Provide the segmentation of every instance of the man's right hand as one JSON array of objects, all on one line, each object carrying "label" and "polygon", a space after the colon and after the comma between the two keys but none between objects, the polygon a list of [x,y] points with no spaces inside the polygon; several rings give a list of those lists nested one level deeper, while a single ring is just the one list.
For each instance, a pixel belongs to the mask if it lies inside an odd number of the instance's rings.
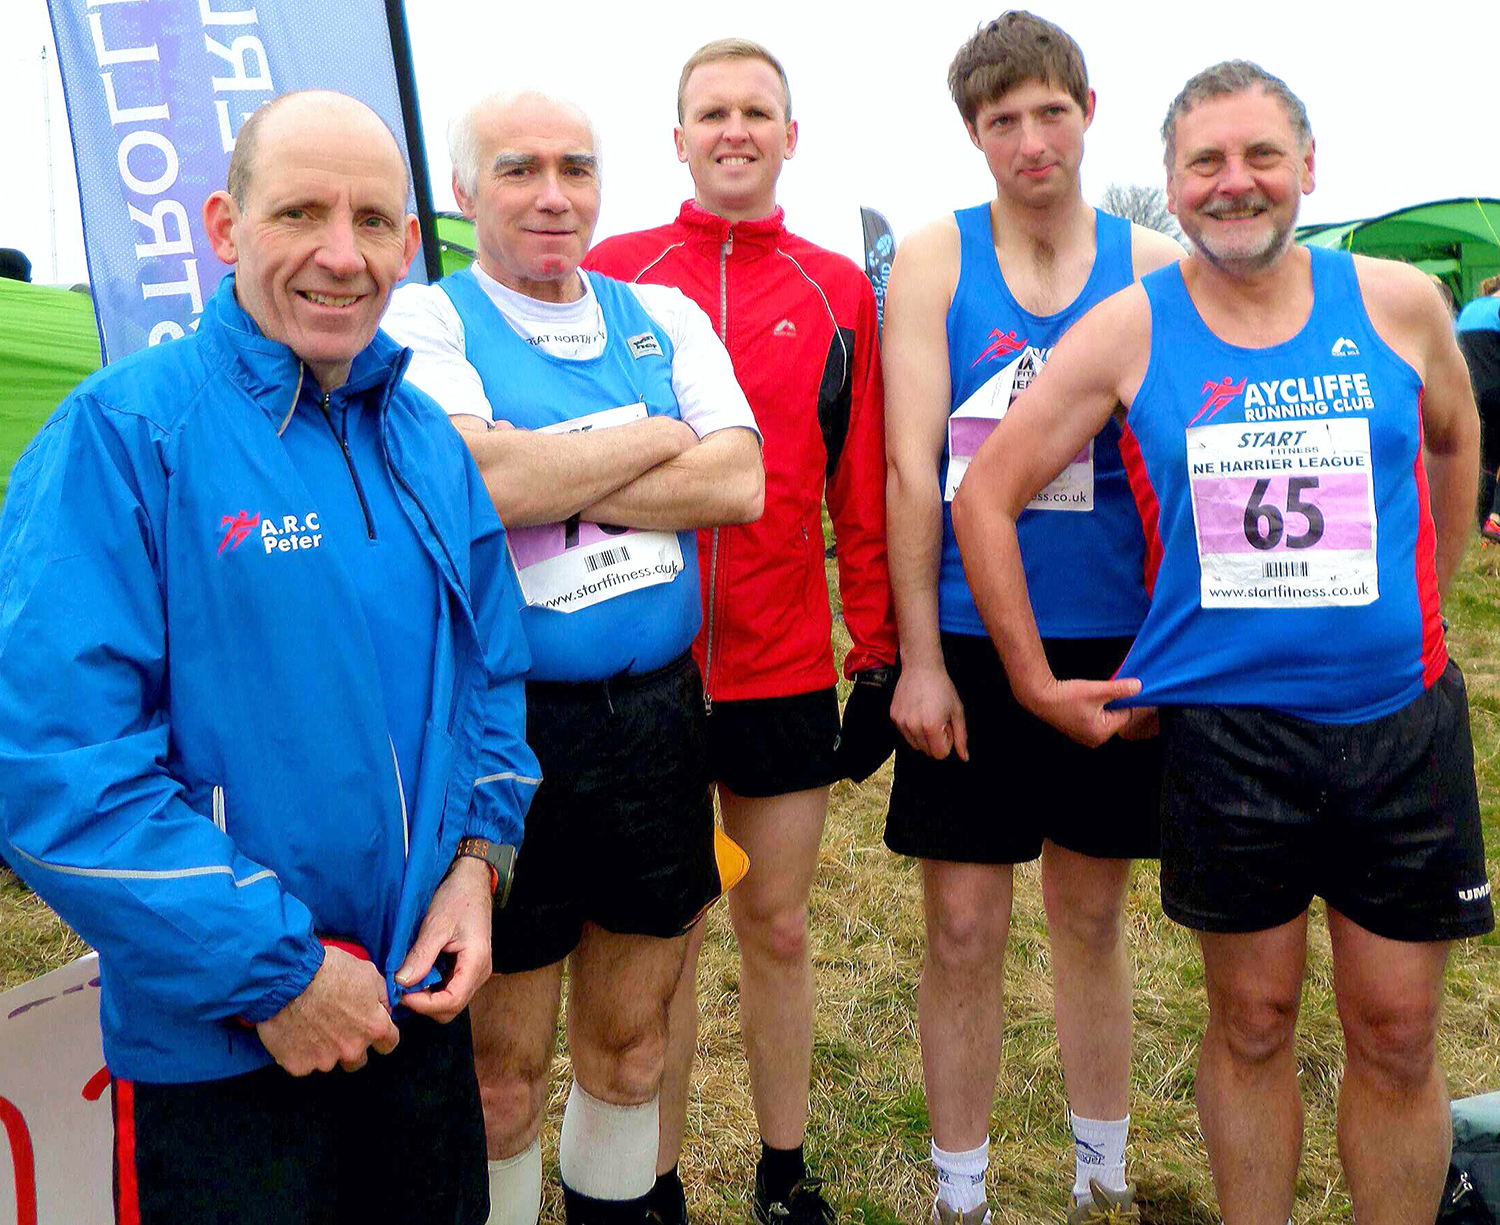
[{"label": "man's right hand", "polygon": [[940,666],[909,665],[904,663],[891,704],[891,719],[911,747],[936,759],[946,758],[951,751],[956,751],[961,760],[968,761],[967,733],[963,707],[946,669]]},{"label": "man's right hand", "polygon": [[1150,712],[1132,709],[1106,710],[1107,704],[1118,699],[1132,697],[1141,690],[1141,682],[1133,677],[1110,680],[1055,680],[1036,693],[1016,696],[1027,709],[1076,741],[1089,747],[1098,747],[1114,735],[1128,728],[1149,736]]},{"label": "man's right hand", "polygon": [[380,1054],[389,1054],[399,1042],[399,1031],[390,1017],[386,985],[379,971],[370,963],[334,947],[326,947],[324,962],[307,988],[272,1017],[255,1025],[260,1039],[277,1063],[294,1076],[303,1076],[315,1071],[330,1071],[337,1065],[350,1072],[365,1065],[370,1047]]}]

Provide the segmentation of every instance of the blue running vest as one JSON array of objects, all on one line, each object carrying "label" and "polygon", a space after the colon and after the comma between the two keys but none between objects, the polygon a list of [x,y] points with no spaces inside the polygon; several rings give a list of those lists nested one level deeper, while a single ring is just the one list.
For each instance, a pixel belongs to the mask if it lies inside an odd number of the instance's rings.
[{"label": "blue running vest", "polygon": [[[521,616],[534,661],[528,680],[580,682],[602,680],[623,673],[647,673],[687,651],[701,624],[695,530],[675,533],[682,563],[665,563],[655,554],[645,558],[636,541],[669,534],[636,534],[591,524],[575,518],[552,528],[557,544],[544,550],[563,561],[570,552],[578,559],[575,611],[560,611],[568,600],[526,605]],[[451,300],[464,326],[466,357],[479,374],[495,416],[520,428],[539,429],[622,406],[643,406],[648,414],[681,418],[671,381],[673,345],[626,284],[595,274],[587,274],[602,311],[607,338],[603,353],[585,360],[559,359],[529,345],[511,327],[467,268],[443,278],[438,284]],[[670,580],[611,595],[610,590],[665,565],[679,570]],[[508,532],[513,557],[526,590],[528,558],[519,551],[533,529]]]},{"label": "blue running vest", "polygon": [[[1096,256],[1090,276],[1078,297],[1065,310],[1049,316],[1033,315],[1018,304],[1004,280],[995,254],[989,204],[955,211],[961,242],[960,276],[947,317],[951,396],[949,429],[938,473],[943,492],[943,536],[938,588],[940,629],[949,633],[986,635],[968,586],[952,525],[951,497],[960,476],[954,462],[963,467],[1009,405],[1008,388],[1022,389],[1045,361],[1057,340],[1091,307],[1134,281],[1130,222],[1096,210]],[[1119,451],[1120,426],[1112,419],[1059,479],[1051,485],[1018,517],[1017,528],[1031,603],[1042,637],[1095,638],[1133,635],[1143,620],[1148,602],[1143,580],[1145,543]],[[1013,384],[1008,368],[1019,363]]]},{"label": "blue running vest", "polygon": [[1353,723],[1379,718],[1411,702],[1441,675],[1447,661],[1437,593],[1434,528],[1421,452],[1420,379],[1377,335],[1366,312],[1351,255],[1311,248],[1313,310],[1296,337],[1268,348],[1245,348],[1223,342],[1203,324],[1176,265],[1143,277],[1151,312],[1151,350],[1147,372],[1128,414],[1122,447],[1148,539],[1149,613],[1118,675],[1140,677],[1144,688],[1129,704],[1261,706],[1319,723]]}]

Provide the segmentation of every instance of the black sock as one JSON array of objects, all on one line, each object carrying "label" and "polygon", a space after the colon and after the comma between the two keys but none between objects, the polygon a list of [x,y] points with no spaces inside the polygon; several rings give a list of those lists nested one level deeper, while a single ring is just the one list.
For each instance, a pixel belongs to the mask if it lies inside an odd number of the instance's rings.
[{"label": "black sock", "polygon": [[635,1199],[625,1200],[603,1200],[578,1193],[564,1184],[563,1188],[566,1225],[643,1225],[653,1205],[651,1193]]},{"label": "black sock", "polygon": [[793,1186],[806,1176],[803,1144],[791,1149],[776,1149],[763,1142],[758,1168],[769,1202],[785,1202],[789,1196]]},{"label": "black sock", "polygon": [[656,1180],[649,1195],[650,1205],[667,1225],[673,1225],[684,1220],[686,1215],[685,1192],[680,1178],[678,1166],[674,1165],[669,1171],[657,1175]]}]

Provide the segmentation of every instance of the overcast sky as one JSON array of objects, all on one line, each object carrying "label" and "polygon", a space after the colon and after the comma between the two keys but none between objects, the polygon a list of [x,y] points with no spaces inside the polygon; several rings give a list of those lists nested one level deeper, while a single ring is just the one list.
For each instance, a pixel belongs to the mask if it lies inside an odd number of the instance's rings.
[{"label": "overcast sky", "polygon": [[[437,208],[453,208],[445,134],[448,119],[475,93],[527,84],[570,94],[593,113],[606,160],[599,237],[665,221],[692,188],[671,144],[680,63],[703,41],[731,34],[760,39],[782,58],[790,77],[801,144],[782,175],[780,199],[793,229],[859,258],[859,204],[885,211],[899,236],[939,212],[988,199],[994,187],[946,92],[945,71],[958,45],[995,10],[952,0],[919,0],[908,8],[803,0],[799,3],[722,6],[615,2],[511,5],[487,0],[407,0],[418,87]],[[1340,3],[1276,0],[1237,6],[1155,6],[1056,0],[1037,8],[1080,41],[1098,97],[1097,117],[1087,137],[1082,186],[1091,201],[1111,182],[1161,184],[1159,126],[1166,106],[1189,75],[1223,58],[1252,58],[1284,78],[1307,104],[1317,144],[1317,191],[1303,203],[1302,221],[1343,221],[1437,198],[1500,194],[1500,7],[1491,0]],[[43,81],[50,90],[60,282],[86,277],[72,158],[44,0],[6,0],[6,39],[0,55],[0,115],[4,118],[0,245],[25,249],[41,282],[51,278]]]}]

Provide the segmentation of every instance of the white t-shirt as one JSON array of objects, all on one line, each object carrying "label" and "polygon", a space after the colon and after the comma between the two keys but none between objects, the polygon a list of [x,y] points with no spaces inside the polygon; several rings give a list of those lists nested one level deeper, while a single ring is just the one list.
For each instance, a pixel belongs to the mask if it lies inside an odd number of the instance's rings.
[{"label": "white t-shirt", "polygon": [[[672,385],[682,420],[702,439],[718,429],[745,427],[760,436],[750,406],[737,382],[730,359],[703,310],[674,287],[632,284],[628,287],[673,344]],[[495,418],[477,370],[467,361],[463,323],[449,296],[436,286],[412,284],[396,290],[380,327],[399,343],[414,350],[406,377],[454,416],[470,415],[492,423]],[[539,301],[501,285],[475,264],[470,271],[503,318],[523,339],[555,357],[574,361],[593,357],[603,350],[607,337],[603,316],[589,279],[593,274],[578,270],[585,292],[579,300],[563,304]]]}]

